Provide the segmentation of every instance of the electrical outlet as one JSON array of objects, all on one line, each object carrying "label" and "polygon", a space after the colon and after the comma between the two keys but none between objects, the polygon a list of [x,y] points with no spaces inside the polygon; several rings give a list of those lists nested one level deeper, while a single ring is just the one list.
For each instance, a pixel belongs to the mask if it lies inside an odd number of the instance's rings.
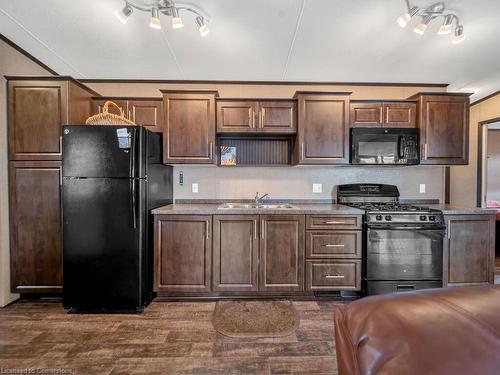
[{"label": "electrical outlet", "polygon": [[198,183],[192,183],[192,193],[198,193]]},{"label": "electrical outlet", "polygon": [[426,185],[424,184],[420,184],[419,187],[419,192],[421,193],[425,193],[426,191]]},{"label": "electrical outlet", "polygon": [[322,193],[322,184],[318,184],[317,183],[313,184],[313,193]]}]

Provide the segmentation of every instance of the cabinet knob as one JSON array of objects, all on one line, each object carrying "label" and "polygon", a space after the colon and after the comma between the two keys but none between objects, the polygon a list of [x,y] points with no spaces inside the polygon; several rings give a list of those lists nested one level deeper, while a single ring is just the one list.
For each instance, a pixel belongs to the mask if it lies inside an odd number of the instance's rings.
[{"label": "cabinet knob", "polygon": [[326,275],[325,278],[328,279],[343,279],[346,277],[343,275]]},{"label": "cabinet knob", "polygon": [[343,244],[327,244],[323,246],[327,247],[345,247],[345,245]]}]

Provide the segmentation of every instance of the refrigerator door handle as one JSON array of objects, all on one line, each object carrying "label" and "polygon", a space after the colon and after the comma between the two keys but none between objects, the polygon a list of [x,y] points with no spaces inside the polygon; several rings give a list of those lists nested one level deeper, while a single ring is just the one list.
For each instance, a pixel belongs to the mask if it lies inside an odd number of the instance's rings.
[{"label": "refrigerator door handle", "polygon": [[131,213],[132,225],[135,230],[137,227],[136,196],[136,180],[134,179],[130,179],[130,190],[129,188],[130,194],[130,204],[131,210],[130,208]]},{"label": "refrigerator door handle", "polygon": [[136,130],[137,129],[133,128],[130,135],[131,139],[130,156],[130,178],[135,178],[136,176]]}]

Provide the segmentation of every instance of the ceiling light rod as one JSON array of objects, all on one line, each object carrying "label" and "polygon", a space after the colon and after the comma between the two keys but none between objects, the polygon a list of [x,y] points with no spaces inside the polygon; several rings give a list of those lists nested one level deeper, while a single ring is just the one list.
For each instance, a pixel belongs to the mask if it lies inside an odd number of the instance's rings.
[{"label": "ceiling light rod", "polygon": [[420,17],[421,19],[417,26],[414,28],[414,32],[418,34],[423,35],[425,32],[429,23],[435,19],[443,17],[443,22],[438,32],[439,35],[451,34],[453,28],[453,24],[455,21],[455,37],[452,42],[456,44],[465,40],[464,28],[456,14],[446,9],[445,2],[437,2],[425,8],[410,5],[410,0],[405,0],[407,11],[397,18],[397,23],[403,28],[407,26],[414,17]]},{"label": "ceiling light rod", "polygon": [[207,25],[210,21],[209,16],[199,8],[191,4],[178,4],[171,0],[158,0],[156,5],[146,5],[138,4],[133,1],[128,0],[124,0],[125,5],[122,9],[115,12],[116,17],[123,23],[127,22],[128,18],[132,13],[134,9],[141,11],[151,13],[150,25],[152,28],[161,29],[161,25],[159,17],[159,13],[172,17],[172,28],[180,28],[184,26],[179,12],[189,12],[195,14],[195,21],[199,29],[201,36],[205,36],[209,33],[209,29]]}]

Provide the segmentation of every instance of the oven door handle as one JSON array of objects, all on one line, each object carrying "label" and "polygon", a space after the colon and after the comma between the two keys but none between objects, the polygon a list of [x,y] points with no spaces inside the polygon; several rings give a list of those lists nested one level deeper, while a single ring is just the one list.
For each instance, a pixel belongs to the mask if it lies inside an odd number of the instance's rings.
[{"label": "oven door handle", "polygon": [[367,227],[368,229],[385,230],[440,230],[442,231],[447,230],[445,226],[434,227],[424,226],[402,226],[374,225],[368,225]]}]

